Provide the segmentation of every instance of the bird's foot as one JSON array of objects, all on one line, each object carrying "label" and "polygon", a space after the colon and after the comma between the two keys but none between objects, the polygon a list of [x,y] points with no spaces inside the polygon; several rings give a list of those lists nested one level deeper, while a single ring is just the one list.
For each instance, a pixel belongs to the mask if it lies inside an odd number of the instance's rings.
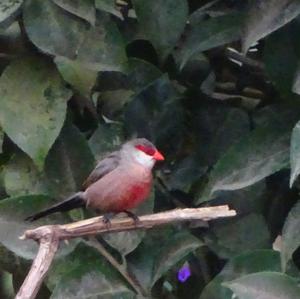
[{"label": "bird's foot", "polygon": [[108,230],[111,226],[111,221],[110,221],[115,215],[115,213],[111,212],[110,213],[106,213],[103,215],[103,219],[102,220],[104,223],[104,225],[105,223]]},{"label": "bird's foot", "polygon": [[132,212],[127,210],[124,210],[124,213],[126,213],[128,217],[132,218],[135,224],[136,225],[140,223],[140,220],[138,216]]}]

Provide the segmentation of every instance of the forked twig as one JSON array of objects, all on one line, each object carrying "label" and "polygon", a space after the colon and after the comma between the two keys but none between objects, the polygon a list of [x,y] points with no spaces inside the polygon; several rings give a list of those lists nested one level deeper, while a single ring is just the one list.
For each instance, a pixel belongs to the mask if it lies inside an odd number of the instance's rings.
[{"label": "forked twig", "polygon": [[180,222],[196,220],[210,220],[219,218],[235,216],[236,212],[233,210],[229,210],[228,206],[224,206],[184,209],[179,209],[153,214],[146,215],[139,217],[140,221],[138,223],[134,223],[131,218],[121,218],[112,220],[109,229],[101,216],[88,219],[72,223],[60,225],[52,225],[42,226],[32,230],[28,230],[19,238],[24,239],[32,239],[40,243],[40,245],[38,253],[34,260],[30,270],[15,299],[34,299],[50,266],[57,250],[60,241],[85,236],[93,236],[102,233],[108,233],[141,229],[148,229],[156,226],[163,225],[175,222]]}]

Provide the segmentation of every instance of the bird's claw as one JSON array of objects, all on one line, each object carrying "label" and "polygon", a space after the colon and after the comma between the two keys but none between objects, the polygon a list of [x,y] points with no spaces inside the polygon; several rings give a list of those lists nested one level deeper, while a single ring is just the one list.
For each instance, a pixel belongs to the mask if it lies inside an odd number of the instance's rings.
[{"label": "bird's claw", "polygon": [[105,215],[104,213],[102,220],[104,224],[105,224],[107,229],[110,229],[111,225],[111,221],[110,221],[115,215],[115,213],[106,213]]},{"label": "bird's claw", "polygon": [[138,216],[135,214],[127,210],[125,210],[124,213],[126,213],[128,217],[132,218],[135,224],[136,225],[137,225],[141,222]]}]

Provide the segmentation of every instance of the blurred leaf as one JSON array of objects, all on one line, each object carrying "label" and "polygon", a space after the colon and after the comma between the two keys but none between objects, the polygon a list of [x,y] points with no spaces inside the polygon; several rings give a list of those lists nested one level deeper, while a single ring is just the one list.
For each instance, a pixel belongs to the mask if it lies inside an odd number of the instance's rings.
[{"label": "blurred leaf", "polygon": [[242,136],[246,136],[250,130],[250,123],[248,115],[241,109],[226,107],[219,105],[210,104],[205,106],[196,113],[194,120],[194,128],[197,139],[197,151],[203,164],[209,166],[213,165],[223,154],[231,146],[241,139]]},{"label": "blurred leaf", "polygon": [[144,288],[149,291],[158,279],[168,271],[186,256],[197,248],[202,245],[202,242],[187,232],[179,232],[171,228],[167,229],[159,229],[148,231],[145,237],[136,250],[127,256],[128,265],[130,270],[132,270],[135,276]]},{"label": "blurred leaf", "polygon": [[157,67],[150,63],[141,59],[133,58],[129,58],[128,63],[128,68],[126,69],[126,73],[114,72],[100,72],[98,81],[99,83],[99,91],[103,92],[106,91],[116,92],[119,90],[121,90],[128,93],[133,91],[136,93],[140,92],[155,80],[161,77],[162,73]]},{"label": "blurred leaf", "polygon": [[[58,138],[51,149],[46,159],[45,168],[45,172],[40,172],[28,157],[19,153],[14,156],[4,168],[4,182],[7,193],[11,196],[17,196],[31,194],[48,194],[60,200],[81,189],[82,184],[94,166],[94,159],[87,142],[77,128],[67,122]],[[84,161],[84,163],[78,163],[78,161]]]},{"label": "blurred leaf", "polygon": [[172,50],[184,29],[187,20],[188,12],[188,6],[186,0],[158,0],[154,1],[140,0],[134,0],[133,3],[140,27],[144,34],[146,39],[150,40],[159,55],[162,62]]},{"label": "blurred leaf", "polygon": [[122,71],[126,68],[127,60],[125,49],[125,44],[115,23],[106,14],[100,14],[96,20],[95,26],[88,27],[84,21],[70,14],[66,14],[63,10],[48,0],[44,1],[38,0],[28,0],[24,8],[24,22],[25,28],[31,41],[44,52],[54,55],[67,57],[83,64],[85,68],[96,71]]},{"label": "blurred leaf", "polygon": [[31,159],[22,153],[17,153],[4,167],[4,183],[5,189],[8,195],[13,196],[18,196],[32,194],[49,194],[49,187],[46,181],[45,174],[39,171],[33,163]]},{"label": "blurred leaf", "polygon": [[64,126],[59,137],[51,149],[45,163],[45,171],[51,187],[52,194],[54,194],[60,199],[80,190],[82,185],[82,184],[92,170],[95,165],[94,158],[86,140],[77,128],[68,122]]},{"label": "blurred leaf", "polygon": [[83,0],[85,1],[77,0],[52,0],[53,2],[62,8],[70,13],[75,15],[85,20],[91,24],[92,25],[96,24],[95,23],[95,17],[96,13],[95,9],[94,2],[93,0]]},{"label": "blurred leaf", "polygon": [[89,145],[94,155],[98,161],[99,161],[104,158],[107,154],[115,150],[117,150],[120,145],[124,140],[123,139],[122,132],[122,128],[119,124],[113,123],[109,124],[100,124],[89,140]]},{"label": "blurred leaf", "polygon": [[[121,232],[110,234],[103,235],[103,239],[111,246],[117,250],[123,256],[127,255],[135,249],[140,243],[144,237],[146,232],[144,231],[137,230],[135,231],[129,231]],[[149,198],[137,208],[132,211],[138,216],[144,215],[145,214],[149,214],[153,213],[154,201],[154,192],[152,192],[150,198]]]},{"label": "blurred leaf", "polygon": [[81,245],[73,253],[62,260],[57,260],[53,266],[49,276],[50,280],[49,282],[54,288],[51,299],[66,298],[70,299],[93,298],[116,298],[114,299],[122,298],[126,299],[135,298],[134,293],[120,280],[119,276],[111,266],[94,250]]},{"label": "blurred leaf", "polygon": [[295,280],[288,276],[280,273],[272,272],[260,272],[244,276],[229,282],[224,283],[223,285],[231,289],[239,298],[246,299],[269,299],[273,298],[294,299],[299,298],[300,289],[297,284]]},{"label": "blurred leaf", "polygon": [[290,159],[291,169],[290,182],[290,186],[291,188],[293,184],[298,176],[300,172],[300,122],[298,122],[293,129],[291,139]]},{"label": "blurred leaf", "polygon": [[187,28],[183,41],[179,44],[178,49],[175,53],[175,58],[178,65],[181,70],[192,56],[197,53],[205,51],[225,44],[239,39],[241,32],[240,28],[243,20],[244,15],[236,13],[232,13],[234,14],[230,14],[206,20],[198,19],[192,19],[191,22]]},{"label": "blurred leaf", "polygon": [[11,23],[12,22],[15,16],[16,16],[20,9],[23,2],[23,0],[13,0],[15,1],[9,0],[2,0],[0,4],[0,23],[3,27],[3,23],[6,24],[8,19]]},{"label": "blurred leaf", "polygon": [[168,177],[167,185],[172,189],[179,189],[187,191],[193,183],[195,183],[218,159],[231,145],[237,142],[240,138],[248,133],[250,128],[249,118],[247,114],[240,109],[228,107],[213,103],[203,103],[200,109],[195,109],[193,117],[190,119],[195,137],[195,148],[191,154],[181,161],[177,161],[171,169],[171,173]]},{"label": "blurred leaf", "polygon": [[[17,60],[10,64],[5,70],[0,79],[0,121],[3,129],[8,136],[24,151],[31,157],[40,170],[43,168],[45,157],[60,131],[64,122],[66,110],[66,102],[71,97],[71,92],[63,86],[63,83],[56,70],[52,65],[38,58],[26,58],[28,59]],[[12,121],[17,119],[19,121]]]},{"label": "blurred leaf", "polygon": [[265,213],[265,205],[266,203],[264,199],[266,195],[267,185],[265,181],[260,181],[242,189],[230,191],[220,191],[215,199],[211,201],[212,205],[228,205],[237,212],[238,215],[245,215],[251,213]]},{"label": "blurred leaf", "polygon": [[205,237],[206,244],[222,258],[226,258],[231,257],[246,251],[258,249],[270,248],[270,234],[263,216],[259,214],[252,213],[241,217],[227,220],[221,220],[212,224],[210,230]]},{"label": "blurred leaf", "polygon": [[152,279],[152,287],[156,281],[176,264],[190,253],[192,252],[204,244],[198,239],[189,233],[183,232],[179,232],[166,241],[160,245],[160,253],[154,263]]},{"label": "blurred leaf", "polygon": [[71,60],[67,58],[61,57],[56,57],[54,61],[56,64],[58,69],[65,81],[69,83],[73,88],[85,97],[89,97],[92,89],[95,83],[97,78],[98,72],[94,70],[91,70],[81,63],[76,60]]},{"label": "blurred leaf", "polygon": [[267,122],[263,124],[228,149],[215,165],[211,173],[209,182],[201,196],[196,202],[199,203],[210,199],[214,196],[216,191],[223,190],[233,190],[240,189],[253,184],[275,172],[279,171],[280,169],[288,167],[289,163],[290,131],[294,121],[293,117],[286,115],[287,119],[285,119],[285,116],[272,122]]},{"label": "blurred leaf", "polygon": [[130,58],[129,63],[130,68],[128,72],[128,78],[130,86],[136,93],[140,92],[155,80],[162,76],[162,73],[157,67],[150,63],[146,61],[140,59],[134,58]]},{"label": "blurred leaf", "polygon": [[114,0],[95,0],[95,2],[96,8],[102,11],[104,11],[112,14],[119,18],[123,19],[121,12],[117,9],[116,5],[116,1]]},{"label": "blurred leaf", "polygon": [[246,53],[251,46],[256,42],[284,25],[289,22],[297,16],[300,12],[300,4],[298,0],[255,0],[251,2],[250,6],[247,11],[247,17],[245,21],[244,30],[244,34],[242,38],[242,44],[243,52]]},{"label": "blurred leaf", "polygon": [[[183,129],[183,110],[179,100],[180,96],[181,96],[171,83],[166,75],[164,75],[154,81],[133,98],[126,108],[125,113],[125,125],[129,136],[142,136],[151,140],[160,148],[164,151],[171,150],[174,152],[179,145],[178,141],[181,140]],[[167,145],[165,140],[168,140]]]},{"label": "blurred leaf", "polygon": [[295,206],[291,209],[285,221],[282,231],[282,242],[281,259],[282,267],[283,271],[286,271],[287,265],[287,264],[292,257],[292,256],[294,252],[300,245],[300,217],[299,219],[300,211],[300,202],[298,201]]},{"label": "blurred leaf", "polygon": [[177,162],[172,167],[170,175],[166,177],[166,182],[165,182],[170,190],[174,190],[178,189],[183,191],[188,192],[192,184],[203,175],[207,173],[208,167],[202,165],[200,158],[196,154],[190,155],[182,160]]},{"label": "blurred leaf", "polygon": [[274,33],[266,39],[264,51],[264,59],[266,71],[269,77],[273,82],[276,88],[284,95],[290,95],[293,86],[295,74],[297,69],[297,65],[296,61],[298,60],[295,50],[293,46],[293,37],[294,31],[284,27],[280,30]]},{"label": "blurred leaf", "polygon": [[225,266],[219,274],[212,280],[208,283],[202,292],[199,299],[214,299],[218,298],[227,299],[232,299],[232,291],[222,285],[223,282],[233,280],[247,274],[264,271],[269,271],[280,272],[280,257],[278,252],[271,250],[254,250],[234,257],[227,262]]},{"label": "blurred leaf", "polygon": [[18,256],[1,244],[0,245],[0,265],[1,269],[6,271],[10,273],[21,272],[22,272],[24,265],[26,265],[27,261],[24,260]]},{"label": "blurred leaf", "polygon": [[100,100],[100,104],[102,107],[102,114],[107,117],[111,119],[114,119],[117,115],[121,113],[125,105],[131,100],[132,96],[135,93],[131,90],[125,89],[116,89],[118,90],[107,91],[101,92],[99,96],[98,100]]},{"label": "blurred leaf", "polygon": [[23,10],[24,25],[29,38],[36,46],[44,52],[53,55],[63,56],[73,59],[76,57],[79,46],[82,42],[87,29],[87,24],[82,20],[70,14],[66,14],[64,10],[59,7],[49,0],[29,0],[25,2]]},{"label": "blurred leaf", "polygon": [[103,13],[103,14],[98,13],[95,26],[91,27],[89,31],[87,32],[83,41],[77,51],[77,61],[83,63],[88,69],[98,71],[118,71],[122,72],[127,70],[128,65],[125,47],[125,43],[117,27],[108,14]]},{"label": "blurred leaf", "polygon": [[300,93],[300,71],[299,66],[298,66],[295,73],[294,80],[293,84],[292,89],[293,92],[299,95]]},{"label": "blurred leaf", "polygon": [[[37,243],[36,243],[31,240],[20,240],[19,237],[23,234],[25,230],[31,229],[38,226],[52,223],[63,223],[69,220],[68,217],[61,215],[53,215],[37,221],[33,223],[29,222],[25,222],[25,218],[50,205],[54,202],[49,197],[42,195],[27,195],[29,196],[24,196],[9,198],[0,201],[0,242],[7,248],[17,255],[26,259],[31,259],[35,257],[38,247]],[[74,240],[67,245],[63,244],[58,253],[64,255],[72,251],[78,241]]]},{"label": "blurred leaf", "polygon": [[3,145],[4,133],[1,127],[0,128],[0,154],[3,153]]},{"label": "blurred leaf", "polygon": [[[187,85],[191,86],[195,86],[197,88],[203,84],[209,75],[211,70],[211,66],[207,57],[201,52],[197,52],[193,55],[192,55],[185,65],[181,70],[179,78]],[[178,58],[175,53],[175,59]]]}]

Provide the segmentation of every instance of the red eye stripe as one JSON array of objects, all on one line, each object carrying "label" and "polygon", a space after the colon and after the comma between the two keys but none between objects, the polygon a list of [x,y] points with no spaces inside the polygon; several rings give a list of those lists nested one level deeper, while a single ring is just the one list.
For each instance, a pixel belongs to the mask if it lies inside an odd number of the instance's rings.
[{"label": "red eye stripe", "polygon": [[154,148],[145,146],[143,145],[136,145],[135,148],[137,148],[137,149],[142,151],[148,155],[153,156],[155,154],[156,150]]}]

